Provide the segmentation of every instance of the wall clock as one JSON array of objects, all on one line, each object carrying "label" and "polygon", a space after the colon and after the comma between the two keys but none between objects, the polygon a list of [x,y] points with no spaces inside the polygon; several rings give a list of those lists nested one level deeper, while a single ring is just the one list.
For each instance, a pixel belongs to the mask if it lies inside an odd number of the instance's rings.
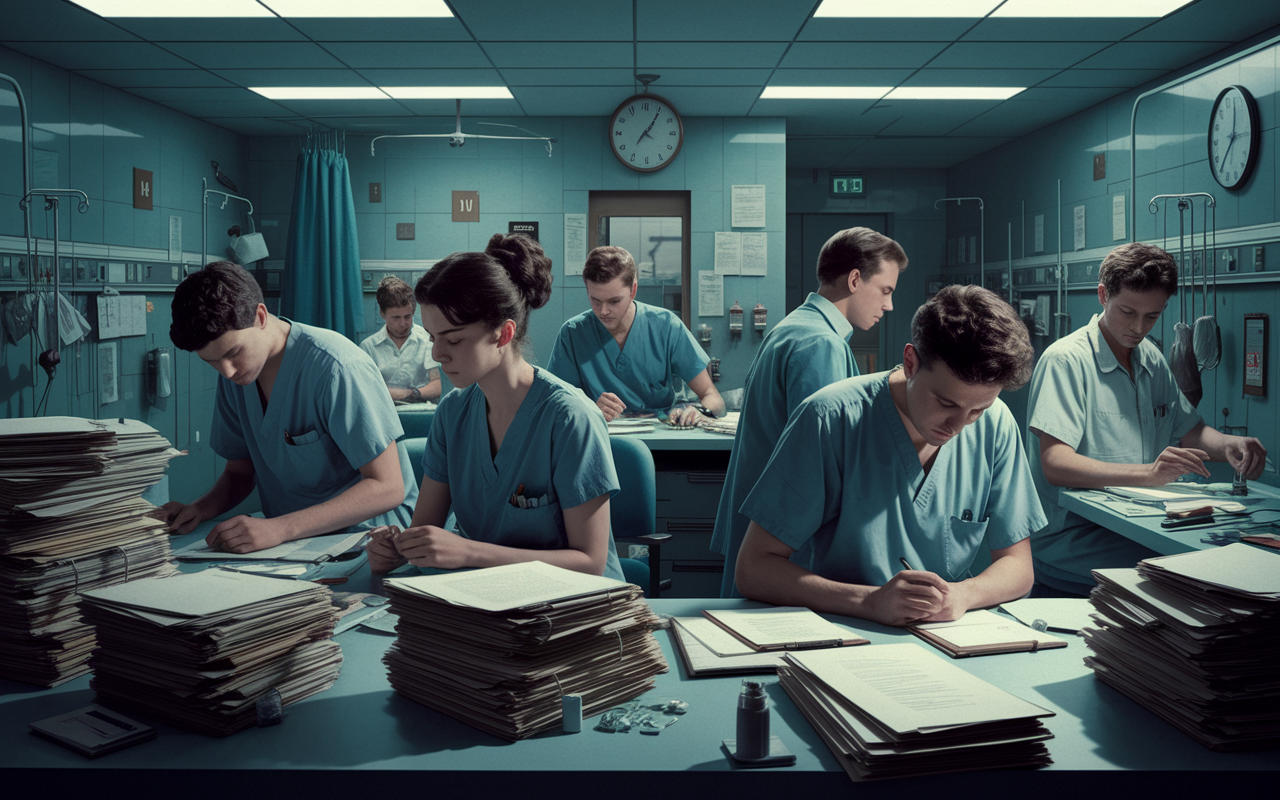
[{"label": "wall clock", "polygon": [[610,149],[622,164],[637,172],[655,172],[667,166],[679,153],[683,142],[684,134],[681,116],[669,102],[657,95],[641,93],[624,100],[611,116],[607,130]]},{"label": "wall clock", "polygon": [[1256,101],[1244,86],[1227,86],[1218,96],[1213,106],[1209,122],[1208,137],[1209,166],[1215,180],[1227,190],[1238,189],[1247,181],[1257,161],[1260,144],[1259,114]]}]

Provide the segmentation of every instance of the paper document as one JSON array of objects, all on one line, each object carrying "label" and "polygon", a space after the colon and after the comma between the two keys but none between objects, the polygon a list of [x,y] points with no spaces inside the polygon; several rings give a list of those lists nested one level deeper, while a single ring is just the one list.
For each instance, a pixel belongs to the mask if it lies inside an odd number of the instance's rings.
[{"label": "paper document", "polygon": [[564,569],[538,561],[534,561],[464,572],[390,579],[386,583],[410,592],[428,595],[450,604],[494,612],[518,609],[628,586],[614,579]]},{"label": "paper document", "polygon": [[855,644],[865,644],[868,640],[829,621],[807,608],[799,607],[768,607],[764,608],[733,610],[704,610],[703,615],[755,650],[783,650],[820,647],[832,647]]},{"label": "paper document", "polygon": [[706,618],[698,617],[675,617],[670,631],[691,677],[707,674],[773,673],[782,661],[782,654],[778,652],[758,652]]},{"label": "paper document", "polygon": [[206,570],[197,573],[177,575],[163,579],[130,582],[85,593],[89,597],[116,607],[158,612],[178,617],[199,617],[224,612],[241,607],[315,590],[314,584],[247,575],[218,570]]},{"label": "paper document", "polygon": [[361,530],[351,533],[342,533],[311,537],[283,543],[275,547],[243,554],[232,553],[211,549],[202,539],[173,552],[176,559],[183,561],[283,561],[317,563],[330,560],[358,547],[367,535],[367,531]]},{"label": "paper document", "polygon": [[785,657],[812,673],[825,684],[897,733],[924,731],[956,725],[967,725],[1004,720],[1053,716],[1053,712],[1009,694],[913,643],[792,652]]},{"label": "paper document", "polygon": [[973,610],[966,613],[959,619],[947,622],[923,623],[908,626],[909,630],[954,657],[1020,652],[1066,646],[1066,641],[1053,635],[1035,630],[1013,619],[985,610]]},{"label": "paper document", "polygon": [[1091,623],[1089,615],[1094,610],[1089,600],[1084,598],[1029,598],[1003,603],[1001,608],[1029,627],[1038,619],[1044,620],[1049,630],[1076,632]]}]

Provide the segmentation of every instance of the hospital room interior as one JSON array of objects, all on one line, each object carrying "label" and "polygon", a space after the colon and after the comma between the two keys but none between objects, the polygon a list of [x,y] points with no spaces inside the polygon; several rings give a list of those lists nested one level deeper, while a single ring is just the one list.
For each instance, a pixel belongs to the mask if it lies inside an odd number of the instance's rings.
[{"label": "hospital room interior", "polygon": [[[1269,321],[1280,297],[1280,5],[1239,0],[1174,1],[1147,16],[1027,16],[1013,0],[956,16],[895,17],[871,3],[641,0],[454,0],[422,4],[436,15],[411,18],[350,17],[352,2],[321,13],[300,2],[218,2],[202,16],[161,16],[168,3],[124,13],[120,3],[31,0],[7,10],[0,38],[0,406],[6,419],[58,416],[142,420],[183,452],[146,496],[157,504],[197,496],[226,465],[209,446],[218,373],[169,341],[170,303],[182,278],[210,261],[235,260],[257,279],[271,313],[337,331],[358,343],[382,328],[375,290],[390,275],[413,286],[432,264],[456,251],[482,250],[494,233],[525,232],[537,239],[555,266],[551,300],[530,316],[529,362],[545,367],[562,324],[591,307],[580,273],[587,250],[607,243],[628,249],[639,268],[639,300],[677,313],[711,359],[715,387],[732,403],[766,334],[815,289],[817,252],[835,231],[862,225],[895,238],[909,257],[885,319],[849,342],[861,373],[899,365],[914,310],[947,284],[981,284],[1007,300],[1026,324],[1038,354],[1098,313],[1098,268],[1109,251],[1129,241],[1156,243],[1178,259],[1180,284],[1149,337],[1168,357],[1182,327],[1216,326],[1217,347],[1196,348],[1200,416],[1214,429],[1258,438],[1273,453],[1257,483],[1275,487],[1279,427]],[[656,532],[666,534],[659,571],[665,597],[718,597],[723,562],[708,548],[730,445],[656,450]],[[677,144],[661,164],[641,170],[611,142],[610,115],[651,100],[678,112]],[[1235,174],[1214,172],[1209,142],[1219,99],[1236,86],[1252,151]],[[398,406],[407,439],[428,436],[434,403]],[[1001,395],[1025,433],[1028,388]],[[1231,482],[1231,468],[1215,462],[1211,480]],[[253,494],[234,513],[261,510]]]}]

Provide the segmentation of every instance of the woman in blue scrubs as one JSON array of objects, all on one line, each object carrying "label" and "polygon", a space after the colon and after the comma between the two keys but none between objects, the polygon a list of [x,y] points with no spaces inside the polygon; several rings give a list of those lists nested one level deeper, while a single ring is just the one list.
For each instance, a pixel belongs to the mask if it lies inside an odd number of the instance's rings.
[{"label": "woman in blue scrubs", "polygon": [[[527,338],[529,312],[546,304],[551,292],[552,264],[536,241],[522,235],[495,234],[484,252],[455,253],[436,264],[416,285],[423,323],[433,342],[432,356],[457,389],[440,400],[423,460],[424,478],[410,528],[395,534],[376,536],[367,549],[373,572],[386,572],[404,563],[439,569],[475,568],[538,560],[573,570],[623,579],[610,531],[609,498],[619,490],[604,419],[584,396],[551,374],[528,363],[521,353]],[[443,529],[451,506],[457,518],[458,531]]]}]

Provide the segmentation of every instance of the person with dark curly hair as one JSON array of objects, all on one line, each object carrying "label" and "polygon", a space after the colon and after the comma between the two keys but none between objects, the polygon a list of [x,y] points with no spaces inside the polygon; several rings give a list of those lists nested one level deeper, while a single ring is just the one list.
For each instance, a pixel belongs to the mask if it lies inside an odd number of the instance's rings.
[{"label": "person with dark curly hair", "polygon": [[[423,325],[433,342],[432,356],[456,388],[440,400],[423,458],[423,479],[410,528],[375,532],[367,550],[372,571],[383,574],[407,562],[428,569],[478,568],[538,560],[575,571],[623,579],[611,532],[609,498],[620,489],[603,416],[580,392],[546,370],[531,365],[521,352],[527,341],[530,312],[545,305],[551,295],[552,263],[536,241],[522,234],[494,234],[484,252],[455,252],[434,265],[415,285]],[[456,515],[456,528],[446,529],[450,507]]]},{"label": "person with dark curly hair", "polygon": [[207,538],[210,547],[236,553],[254,552],[300,538],[361,527],[408,523],[416,496],[416,484],[406,451],[396,441],[404,434],[376,364],[356,345],[338,333],[276,317],[267,311],[258,283],[241,266],[226,261],[212,263],[188,276],[175,290],[170,335],[175,347],[194,352],[219,373],[209,442],[213,451],[228,461],[213,487],[192,503],[170,502],[165,505],[171,530],[183,533],[234,508],[257,487],[265,518],[239,515],[217,524]]},{"label": "person with dark curly hair", "polygon": [[[766,468],[740,509],[750,522],[736,562],[735,580],[743,596],[777,605],[798,605],[892,625],[957,619],[967,611],[1022,597],[1034,583],[1029,536],[1046,522],[1030,475],[1016,420],[997,395],[1023,386],[1030,377],[1034,353],[1026,327],[1004,299],[977,286],[946,286],[916,311],[900,369],[842,380],[814,393],[794,411]],[[991,564],[974,577],[969,569],[983,547],[990,549]]]}]

